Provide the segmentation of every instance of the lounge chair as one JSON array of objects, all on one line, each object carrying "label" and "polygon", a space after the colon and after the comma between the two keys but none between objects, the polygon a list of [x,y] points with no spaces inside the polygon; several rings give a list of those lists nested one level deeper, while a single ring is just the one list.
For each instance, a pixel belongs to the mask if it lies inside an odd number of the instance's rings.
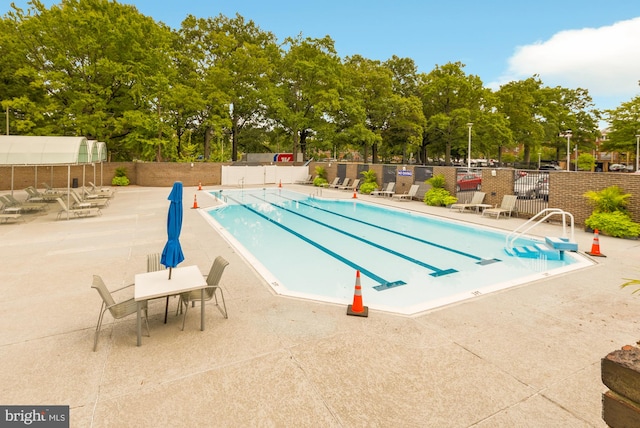
[{"label": "lounge chair", "polygon": [[482,211],[482,215],[489,214],[495,214],[497,219],[499,218],[500,214],[511,217],[512,212],[516,211],[517,195],[504,195],[500,207],[488,208]]},{"label": "lounge chair", "polygon": [[[50,202],[54,201],[58,198],[62,198],[62,197],[66,196],[66,192],[51,191],[39,192],[36,188],[31,187],[27,191],[29,194],[33,194],[40,198],[46,202]],[[29,200],[34,200],[33,198],[29,198]]]},{"label": "lounge chair", "polygon": [[[104,282],[100,276],[94,274],[93,278],[93,282],[91,287],[97,290],[103,300],[95,332],[93,352],[96,351],[101,326],[104,314],[108,309],[114,319],[119,319],[137,313],[137,303],[133,298],[117,303],[115,301],[111,293],[107,288]],[[147,302],[145,301],[141,303],[145,318],[148,335],[150,334],[147,316]],[[113,293],[134,286],[131,283],[130,285],[114,290]]]},{"label": "lounge chair", "polygon": [[332,188],[336,188],[336,189],[340,188],[340,186],[347,184],[348,184],[349,178],[345,178],[342,183],[339,182],[340,178],[338,177],[337,176],[333,183],[331,183],[328,187]]},{"label": "lounge chair", "polygon": [[28,202],[30,201],[21,202],[11,195],[8,194],[0,197],[0,199],[6,207],[14,209],[16,211],[38,211],[45,210],[48,205],[43,202]]},{"label": "lounge chair", "polygon": [[86,189],[87,192],[92,195],[96,195],[108,198],[110,198],[114,197],[116,193],[115,190],[111,189],[107,187],[97,187],[96,185],[89,181],[89,186],[91,186],[91,189]]},{"label": "lounge chair", "polygon": [[337,187],[339,184],[340,177],[336,177],[333,181],[332,183],[327,183],[322,187]]},{"label": "lounge chair", "polygon": [[[218,256],[214,261],[207,276],[207,286],[205,289],[204,301],[200,302],[203,304],[213,298],[215,299],[216,304],[226,320],[228,316],[223,292],[219,285],[224,270],[229,263],[228,261],[221,256]],[[178,310],[182,310],[184,304],[184,311],[182,329],[184,331],[184,325],[189,305],[189,302],[192,302],[201,300],[201,290],[196,290],[180,294],[180,298]],[[220,291],[223,307],[224,308],[219,307],[216,291]]]},{"label": "lounge chair", "polygon": [[22,214],[18,213],[6,213],[2,212],[1,214],[0,212],[0,219],[3,223],[7,223],[10,220],[16,220],[16,221],[22,217]]},{"label": "lounge chair", "polygon": [[58,203],[60,204],[61,208],[57,215],[57,218],[60,219],[63,214],[66,213],[71,214],[75,217],[84,217],[96,215],[101,215],[101,211],[99,207],[92,207],[72,208],[68,208],[64,201],[60,198],[57,198]]},{"label": "lounge chair", "polygon": [[74,202],[72,208],[88,208],[95,207],[102,208],[108,205],[110,199],[99,198],[82,200],[79,195],[72,188],[70,194]]},{"label": "lounge chair", "polygon": [[22,217],[19,207],[14,207],[8,206],[4,198],[0,198],[0,221],[6,223],[10,220],[16,220],[16,221]]},{"label": "lounge chair", "polygon": [[468,210],[474,209],[477,211],[480,207],[487,204],[483,204],[484,199],[486,195],[486,192],[475,191],[472,196],[471,200],[466,203],[455,203],[450,206],[450,209],[453,210],[457,209],[459,212],[463,212],[466,209],[470,209]]},{"label": "lounge chair", "polygon": [[109,194],[93,193],[83,186],[82,189],[82,200],[96,200],[100,199],[108,202],[112,196],[107,195]]},{"label": "lounge chair", "polygon": [[412,184],[408,192],[403,194],[396,194],[392,195],[392,198],[395,199],[402,201],[410,201],[415,197],[420,186],[417,184]]},{"label": "lounge chair", "polygon": [[359,179],[355,179],[351,184],[345,187],[341,187],[341,189],[355,192],[357,191],[361,180]]},{"label": "lounge chair", "polygon": [[30,186],[24,189],[26,191],[27,195],[27,201],[34,202],[40,202],[45,201],[45,199],[34,187]]},{"label": "lounge chair", "polygon": [[312,183],[312,175],[308,175],[306,179],[301,180],[297,180],[293,183],[298,184],[308,184]]},{"label": "lounge chair", "polygon": [[51,187],[48,183],[44,182],[42,183],[41,183],[45,189],[45,192],[48,193],[56,193],[58,192],[55,188]]},{"label": "lounge chair", "polygon": [[379,190],[373,191],[369,195],[376,196],[381,196],[388,197],[392,196],[395,192],[394,193],[395,186],[395,182],[389,182],[388,184],[387,182],[387,187]]},{"label": "lounge chair", "polygon": [[344,179],[343,183],[339,186],[338,185],[338,189],[345,190],[349,189],[349,187],[350,177],[349,179],[348,177]]},{"label": "lounge chair", "polygon": [[89,181],[88,183],[91,187],[90,192],[93,194],[102,195],[112,198],[115,194],[115,190],[108,188],[102,187],[98,187],[93,183]]}]

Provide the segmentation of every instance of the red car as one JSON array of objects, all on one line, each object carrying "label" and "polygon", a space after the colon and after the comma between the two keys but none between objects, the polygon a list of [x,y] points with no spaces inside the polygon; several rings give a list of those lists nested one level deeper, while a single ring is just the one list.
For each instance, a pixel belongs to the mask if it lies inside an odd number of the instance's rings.
[{"label": "red car", "polygon": [[456,191],[467,190],[481,190],[481,182],[482,180],[481,175],[473,174],[466,174],[458,178],[456,187]]}]

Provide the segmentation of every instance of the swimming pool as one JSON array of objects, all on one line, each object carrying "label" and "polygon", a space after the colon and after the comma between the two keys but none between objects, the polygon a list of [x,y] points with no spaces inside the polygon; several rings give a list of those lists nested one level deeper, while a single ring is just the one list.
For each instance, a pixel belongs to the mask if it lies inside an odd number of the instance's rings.
[{"label": "swimming pool", "polygon": [[341,200],[318,198],[282,189],[245,189],[210,193],[224,204],[206,212],[208,220],[257,270],[267,281],[276,293],[349,305],[353,298],[356,271],[360,270],[363,300],[369,308],[405,314],[411,314],[581,267],[589,263],[584,259],[567,253],[565,260],[524,259],[507,255],[504,250],[505,234],[500,231],[436,218],[404,210],[378,206],[357,199]]}]

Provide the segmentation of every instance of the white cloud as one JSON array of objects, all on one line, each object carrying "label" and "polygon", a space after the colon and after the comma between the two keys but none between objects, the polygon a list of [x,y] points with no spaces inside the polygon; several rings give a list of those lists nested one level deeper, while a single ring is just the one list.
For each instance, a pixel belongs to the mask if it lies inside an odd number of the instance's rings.
[{"label": "white cloud", "polygon": [[[640,67],[640,17],[618,22],[609,26],[562,31],[556,34],[548,40],[516,48],[516,53],[508,60],[509,68],[501,80],[490,85],[496,87],[503,83],[530,77],[536,73],[546,86],[561,86],[569,88],[586,88],[594,99],[616,99],[627,102],[639,93]],[[607,108],[616,106],[596,106]]]}]

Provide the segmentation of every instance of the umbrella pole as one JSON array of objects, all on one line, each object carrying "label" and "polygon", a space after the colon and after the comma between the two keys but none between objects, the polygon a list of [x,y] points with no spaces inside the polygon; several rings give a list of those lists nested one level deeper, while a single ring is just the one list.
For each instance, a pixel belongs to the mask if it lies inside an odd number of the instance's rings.
[{"label": "umbrella pole", "polygon": [[[167,319],[168,310],[169,296],[167,296],[166,302],[165,313],[165,317],[164,322],[166,325]],[[171,279],[172,267],[169,267],[169,280]]]}]

